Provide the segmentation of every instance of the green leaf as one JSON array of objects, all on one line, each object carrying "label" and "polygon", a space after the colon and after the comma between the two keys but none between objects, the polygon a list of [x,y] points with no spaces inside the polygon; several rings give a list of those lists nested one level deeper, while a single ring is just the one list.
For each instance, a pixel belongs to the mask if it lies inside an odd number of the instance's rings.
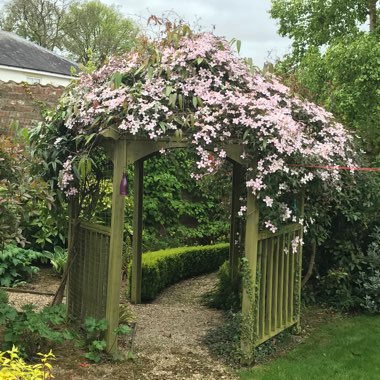
[{"label": "green leaf", "polygon": [[154,70],[152,66],[149,66],[148,70],[147,71],[147,76],[150,81],[152,79],[154,74]]},{"label": "green leaf", "polygon": [[165,133],[167,128],[167,124],[166,123],[161,121],[160,123],[159,121],[159,125],[162,131]]},{"label": "green leaf", "polygon": [[169,100],[169,105],[174,106],[175,106],[177,98],[177,93],[172,93],[171,95],[170,93]]},{"label": "green leaf", "polygon": [[237,52],[240,53],[241,47],[241,40],[236,40],[236,44]]},{"label": "green leaf", "polygon": [[183,136],[183,134],[182,129],[179,129],[175,130],[175,136],[177,140],[181,140]]},{"label": "green leaf", "polygon": [[119,72],[117,72],[113,74],[112,79],[113,86],[116,90],[117,89],[121,86],[122,80],[123,75]]},{"label": "green leaf", "polygon": [[165,90],[165,95],[168,96],[170,95],[173,89],[171,86],[167,86]]}]

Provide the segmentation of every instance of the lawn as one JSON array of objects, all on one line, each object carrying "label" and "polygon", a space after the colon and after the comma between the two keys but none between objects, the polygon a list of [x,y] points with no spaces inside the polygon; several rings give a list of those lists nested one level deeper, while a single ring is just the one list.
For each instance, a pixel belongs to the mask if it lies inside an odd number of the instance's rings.
[{"label": "lawn", "polygon": [[370,380],[380,379],[380,316],[356,316],[349,318],[341,318],[316,329],[305,341],[283,356],[263,365],[258,366],[253,369],[240,372],[241,380],[279,380],[283,379],[290,380],[328,379],[339,380],[357,380],[361,379]]}]

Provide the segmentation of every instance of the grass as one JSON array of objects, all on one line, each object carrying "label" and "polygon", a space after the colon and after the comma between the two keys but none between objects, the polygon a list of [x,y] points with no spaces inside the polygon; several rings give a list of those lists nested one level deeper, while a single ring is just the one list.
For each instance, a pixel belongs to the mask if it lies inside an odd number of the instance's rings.
[{"label": "grass", "polygon": [[265,364],[240,372],[241,380],[302,380],[306,379],[361,380],[380,380],[380,316],[363,316],[341,318],[318,328],[307,338],[293,350],[285,355]]}]

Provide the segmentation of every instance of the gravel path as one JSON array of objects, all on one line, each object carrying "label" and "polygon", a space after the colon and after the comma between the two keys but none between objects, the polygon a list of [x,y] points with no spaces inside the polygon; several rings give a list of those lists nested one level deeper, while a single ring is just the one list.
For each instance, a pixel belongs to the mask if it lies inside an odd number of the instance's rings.
[{"label": "gravel path", "polygon": [[[232,380],[237,378],[231,369],[210,355],[203,341],[210,330],[222,325],[225,321],[224,314],[217,310],[207,308],[201,305],[200,300],[202,295],[212,289],[216,282],[216,274],[211,274],[184,281],[167,289],[151,304],[129,305],[137,320],[133,348],[135,358],[134,363],[104,364],[87,368],[80,373],[75,370],[68,371],[58,367],[57,378],[66,379],[86,379],[90,380],[104,378],[115,380],[119,379],[162,380],[217,380],[221,379]],[[18,308],[27,303],[32,303],[41,308],[51,302],[52,296],[8,292],[10,303]],[[37,283],[34,290],[42,289],[44,285]],[[50,282],[49,291],[54,290],[54,286]]]},{"label": "gravel path", "polygon": [[151,304],[133,305],[132,308],[137,317],[137,327],[135,339],[135,349],[139,357],[151,360],[153,365],[146,379],[231,379],[237,378],[226,366],[211,356],[203,342],[204,337],[212,329],[225,323],[224,314],[217,310],[206,308],[200,304],[200,297],[215,286],[216,275],[212,274],[184,281],[167,289]]},{"label": "gravel path", "polygon": [[39,310],[46,306],[50,304],[53,298],[52,296],[41,295],[25,293],[9,292],[8,291],[9,300],[9,304],[15,307],[16,309],[21,310],[22,306],[26,304],[33,304],[35,305],[37,310]]}]

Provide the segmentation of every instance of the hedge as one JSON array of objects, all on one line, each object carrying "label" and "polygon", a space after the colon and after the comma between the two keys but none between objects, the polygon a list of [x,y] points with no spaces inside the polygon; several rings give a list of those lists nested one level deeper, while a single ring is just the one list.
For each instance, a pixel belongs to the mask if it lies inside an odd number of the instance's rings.
[{"label": "hedge", "polygon": [[209,273],[218,269],[228,257],[229,248],[229,244],[225,243],[215,245],[187,247],[182,247],[151,252],[147,252],[142,255],[142,301],[151,301],[165,288],[182,280],[203,274]]}]

